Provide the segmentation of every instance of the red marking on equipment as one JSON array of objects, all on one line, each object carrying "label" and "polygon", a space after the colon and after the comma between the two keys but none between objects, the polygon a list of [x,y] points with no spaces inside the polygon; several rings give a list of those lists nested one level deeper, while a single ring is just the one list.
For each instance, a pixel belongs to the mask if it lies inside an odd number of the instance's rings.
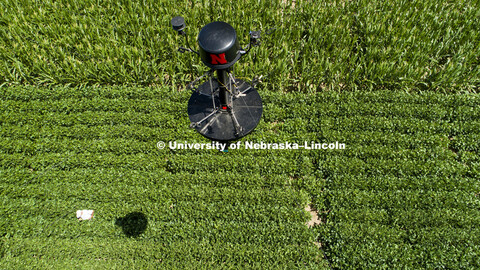
[{"label": "red marking on equipment", "polygon": [[225,57],[225,53],[220,53],[222,54],[210,54],[211,60],[211,64],[226,64],[227,62],[226,58]]}]

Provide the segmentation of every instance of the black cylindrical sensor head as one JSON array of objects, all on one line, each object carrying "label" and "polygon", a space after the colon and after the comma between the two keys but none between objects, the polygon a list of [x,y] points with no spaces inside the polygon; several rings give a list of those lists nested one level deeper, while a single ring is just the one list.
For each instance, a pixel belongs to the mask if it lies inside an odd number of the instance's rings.
[{"label": "black cylindrical sensor head", "polygon": [[184,18],[180,16],[176,16],[171,20],[171,24],[173,29],[178,32],[182,31],[185,27],[185,22]]},{"label": "black cylindrical sensor head", "polygon": [[208,24],[202,28],[198,36],[198,41],[200,49],[200,54],[202,62],[209,67],[215,69],[225,69],[233,65],[240,57],[240,48],[234,28],[228,23],[217,21]]}]

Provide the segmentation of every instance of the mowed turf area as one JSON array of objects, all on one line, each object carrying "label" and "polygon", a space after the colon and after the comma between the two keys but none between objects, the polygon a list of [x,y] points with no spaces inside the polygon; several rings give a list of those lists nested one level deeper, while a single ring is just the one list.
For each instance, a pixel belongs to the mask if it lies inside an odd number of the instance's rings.
[{"label": "mowed turf area", "polygon": [[[412,94],[387,92],[353,93],[324,92],[313,95],[263,92],[264,116],[256,131],[241,141],[264,142],[339,142],[347,144],[345,150],[231,150],[227,153],[211,150],[157,150],[157,141],[208,142],[190,128],[186,113],[187,91],[176,92],[168,88],[63,88],[11,87],[2,89],[1,125],[1,213],[0,230],[2,238],[0,266],[51,267],[95,266],[176,267],[287,267],[312,268],[332,266],[345,267],[373,267],[454,268],[479,266],[479,186],[480,99],[476,95]],[[323,223],[310,229],[305,225],[311,216],[304,209],[310,203],[316,208]],[[88,221],[76,221],[75,210],[95,209],[95,219]]]},{"label": "mowed turf area", "polygon": [[[381,268],[480,269],[480,98],[477,93],[480,82],[480,2],[476,1],[255,1],[72,1],[0,1],[0,243],[0,269],[147,268],[233,268],[372,269]],[[195,49],[195,38],[203,25],[216,20],[226,21],[236,29],[241,45],[248,44],[248,30],[263,30],[262,44],[235,65],[236,76],[248,80],[263,74],[263,81],[257,86],[264,103],[262,120],[255,131],[240,141],[244,143],[344,143],[344,150],[287,150],[237,149],[224,153],[214,150],[168,150],[168,142],[209,143],[189,126],[186,104],[191,93],[184,86],[207,70],[195,54],[180,54],[175,50],[185,42],[170,28],[169,19],[180,14],[186,18],[188,38]],[[77,221],[76,210],[95,209],[94,220]],[[167,143],[167,149],[157,149],[159,140]],[[311,208],[320,220],[312,220]]]}]

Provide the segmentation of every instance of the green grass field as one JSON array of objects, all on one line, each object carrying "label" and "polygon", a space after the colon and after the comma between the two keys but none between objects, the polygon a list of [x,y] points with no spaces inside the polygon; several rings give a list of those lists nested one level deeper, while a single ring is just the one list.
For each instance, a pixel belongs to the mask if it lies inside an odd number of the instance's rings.
[{"label": "green grass field", "polygon": [[[179,2],[143,1],[134,4],[129,1],[16,1],[0,2],[0,168],[0,269],[158,269],[266,268],[305,269],[480,269],[480,98],[477,93],[480,82],[480,3],[476,1],[285,1],[267,2],[187,1]],[[175,15],[184,15],[191,42],[204,24],[218,19],[233,24],[243,45],[248,42],[248,30],[277,29],[262,40],[262,45],[235,65],[237,77],[265,76],[257,88],[265,104],[262,119],[255,131],[240,141],[275,143],[312,141],[345,143],[345,150],[230,150],[227,154],[214,150],[185,150],[157,149],[157,141],[209,142],[188,126],[187,103],[191,93],[184,86],[207,70],[193,54],[179,54],[175,49],[184,43],[168,24]],[[95,219],[78,222],[75,212],[82,209],[95,209]],[[307,224],[312,216],[306,209],[310,204],[322,222],[310,228]]]}]

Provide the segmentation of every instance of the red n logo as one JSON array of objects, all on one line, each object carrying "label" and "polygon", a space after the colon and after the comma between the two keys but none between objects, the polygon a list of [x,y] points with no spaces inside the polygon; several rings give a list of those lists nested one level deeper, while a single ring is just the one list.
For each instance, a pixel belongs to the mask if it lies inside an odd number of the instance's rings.
[{"label": "red n logo", "polygon": [[211,60],[211,64],[226,64],[227,62],[226,58],[225,57],[225,53],[220,53],[222,54],[210,54]]}]

